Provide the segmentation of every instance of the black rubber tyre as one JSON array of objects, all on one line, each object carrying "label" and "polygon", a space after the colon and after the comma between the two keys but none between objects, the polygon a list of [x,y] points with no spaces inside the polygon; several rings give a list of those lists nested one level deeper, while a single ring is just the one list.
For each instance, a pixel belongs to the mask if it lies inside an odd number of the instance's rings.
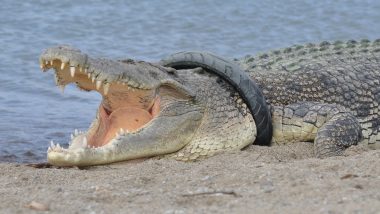
[{"label": "black rubber tyre", "polygon": [[261,90],[254,81],[254,80],[249,77],[247,73],[242,70],[238,65],[224,58],[207,52],[186,51],[173,54],[161,60],[160,64],[167,67],[171,67],[177,69],[188,69],[200,67],[210,72],[217,74],[231,84],[238,92],[249,108],[254,118],[257,129],[257,137],[254,144],[263,145],[270,145],[272,134],[272,129],[271,114],[261,91]]}]

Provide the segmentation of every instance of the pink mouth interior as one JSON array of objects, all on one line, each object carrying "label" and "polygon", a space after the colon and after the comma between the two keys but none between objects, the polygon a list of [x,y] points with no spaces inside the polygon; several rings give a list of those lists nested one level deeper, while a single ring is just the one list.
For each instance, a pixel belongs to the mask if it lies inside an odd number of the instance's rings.
[{"label": "pink mouth interior", "polygon": [[106,144],[115,137],[117,132],[119,132],[121,128],[126,131],[134,132],[140,128],[153,119],[153,115],[149,112],[143,109],[131,107],[120,108],[110,113],[100,104],[99,111],[99,125],[96,131],[92,136],[88,136],[88,145],[91,146],[98,147],[102,146]]}]

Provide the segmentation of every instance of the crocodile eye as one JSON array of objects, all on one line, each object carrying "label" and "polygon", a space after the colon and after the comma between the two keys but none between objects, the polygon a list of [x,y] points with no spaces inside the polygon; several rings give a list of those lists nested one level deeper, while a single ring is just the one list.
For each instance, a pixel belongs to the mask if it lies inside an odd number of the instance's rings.
[{"label": "crocodile eye", "polygon": [[177,76],[177,70],[173,68],[169,67],[166,67],[166,72],[170,75],[172,75]]},{"label": "crocodile eye", "polygon": [[219,76],[216,80],[217,83],[219,84],[223,83],[223,81]]}]

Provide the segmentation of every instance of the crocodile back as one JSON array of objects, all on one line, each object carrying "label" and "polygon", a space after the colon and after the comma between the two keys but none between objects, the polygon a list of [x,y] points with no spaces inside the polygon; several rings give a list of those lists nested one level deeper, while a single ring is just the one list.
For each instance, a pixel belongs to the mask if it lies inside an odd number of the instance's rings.
[{"label": "crocodile back", "polygon": [[380,91],[380,39],[373,42],[367,40],[363,40],[359,42],[353,41],[328,43],[330,42],[323,42],[318,45],[312,44],[308,44],[303,46],[299,45],[258,55],[253,57],[249,56],[237,61],[249,74],[258,84],[262,89],[264,96],[269,104],[274,105],[286,105],[302,101],[313,101],[325,103],[335,103],[350,109],[360,122],[363,131],[364,141],[377,147],[380,147],[380,119],[379,115]]}]

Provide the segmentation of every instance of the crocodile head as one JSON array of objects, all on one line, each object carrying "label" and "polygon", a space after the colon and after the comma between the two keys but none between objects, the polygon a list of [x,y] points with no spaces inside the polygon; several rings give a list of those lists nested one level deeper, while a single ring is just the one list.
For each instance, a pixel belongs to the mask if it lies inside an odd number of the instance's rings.
[{"label": "crocodile head", "polygon": [[235,90],[227,83],[215,75],[204,72],[201,68],[178,70],[142,61],[126,60],[93,59],[79,50],[68,46],[60,46],[45,50],[40,57],[40,65],[42,70],[54,69],[56,85],[62,88],[69,83],[75,83],[78,88],[87,91],[95,90],[103,96],[95,118],[87,131],[74,133],[68,148],[63,148],[58,144],[53,143],[48,149],[47,156],[48,162],[54,165],[63,166],[75,165],[79,166],[103,164],[132,159],[162,155],[166,155],[182,161],[194,160],[209,156],[225,150],[240,149],[253,142],[256,136],[256,127],[252,116],[249,110]]},{"label": "crocodile head", "polygon": [[118,161],[171,153],[179,150],[189,141],[200,121],[201,113],[200,107],[194,103],[194,92],[184,86],[172,78],[173,69],[163,67],[149,63],[130,60],[115,61],[106,59],[93,59],[79,50],[68,46],[60,46],[45,50],[40,57],[40,66],[42,70],[54,69],[56,85],[63,88],[70,83],[75,83],[78,88],[87,91],[95,90],[103,96],[95,118],[90,127],[85,133],[75,131],[68,148],[63,148],[58,144],[52,144],[48,149],[48,162],[54,165],[66,166],[71,165],[89,165],[104,164]]}]

